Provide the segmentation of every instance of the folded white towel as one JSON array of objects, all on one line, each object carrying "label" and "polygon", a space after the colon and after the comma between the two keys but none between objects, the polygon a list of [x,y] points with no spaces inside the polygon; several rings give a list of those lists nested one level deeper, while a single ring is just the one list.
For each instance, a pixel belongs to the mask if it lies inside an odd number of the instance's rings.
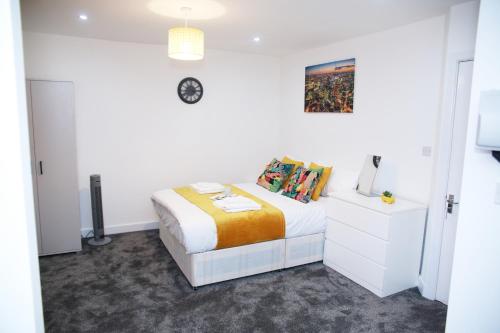
[{"label": "folded white towel", "polygon": [[227,197],[223,199],[214,201],[215,206],[222,209],[227,212],[237,212],[257,210],[261,210],[261,205],[250,199],[246,197],[242,196],[233,196],[231,197]]},{"label": "folded white towel", "polygon": [[213,182],[198,182],[191,185],[194,185],[201,188],[206,188],[221,187],[225,187],[222,184]]},{"label": "folded white towel", "polygon": [[225,188],[222,184],[217,183],[197,182],[199,183],[190,184],[191,187],[196,191],[201,194],[216,193],[223,192]]},{"label": "folded white towel", "polygon": [[262,208],[245,208],[241,209],[222,209],[227,213],[233,213],[249,211],[257,211],[261,209]]}]

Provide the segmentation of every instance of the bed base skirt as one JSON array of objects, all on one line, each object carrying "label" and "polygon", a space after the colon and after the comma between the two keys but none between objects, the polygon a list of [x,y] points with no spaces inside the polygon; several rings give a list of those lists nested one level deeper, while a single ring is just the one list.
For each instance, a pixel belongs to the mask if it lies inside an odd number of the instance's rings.
[{"label": "bed base skirt", "polygon": [[281,239],[225,249],[215,250],[200,253],[188,254],[182,244],[169,232],[164,223],[160,222],[159,230],[160,238],[191,285],[195,287],[257,274],[291,267],[323,260],[324,233],[286,239]]}]

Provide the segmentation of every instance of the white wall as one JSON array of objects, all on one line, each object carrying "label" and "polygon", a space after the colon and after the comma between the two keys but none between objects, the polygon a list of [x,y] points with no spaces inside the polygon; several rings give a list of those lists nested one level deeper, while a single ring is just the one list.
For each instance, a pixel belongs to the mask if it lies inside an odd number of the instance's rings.
[{"label": "white wall", "polygon": [[44,330],[35,229],[34,208],[31,177],[31,171],[25,89],[19,1],[0,0],[0,90],[2,94],[0,101],[0,222],[3,233],[0,243],[0,262],[2,266],[0,276],[0,332],[40,332]]},{"label": "white wall", "polygon": [[476,38],[479,7],[479,1],[471,1],[450,7],[448,15],[447,47],[446,51],[448,56],[455,54],[473,54],[474,52]]},{"label": "white wall", "polygon": [[[398,196],[410,198],[427,203],[429,195],[434,158],[422,156],[422,147],[434,145],[441,92],[441,84],[445,31],[445,17],[441,16],[390,30],[344,41],[323,47],[309,50],[284,58],[282,64],[282,86],[281,117],[283,122],[282,141],[282,151],[297,158],[308,160],[319,160],[333,163],[338,168],[360,172],[366,153],[382,154],[382,162],[375,186],[377,191],[390,190]],[[354,114],[304,114],[304,71],[306,66],[355,57],[356,61],[354,108]]]},{"label": "white wall", "polygon": [[[119,227],[131,223],[157,221],[148,198],[154,190],[201,180],[235,181],[254,180],[264,164],[273,156],[288,154],[301,159],[330,162],[340,169],[358,172],[367,153],[381,154],[384,159],[375,185],[378,191],[388,189],[400,196],[428,203],[434,157],[421,156],[423,146],[434,146],[441,91],[446,21],[444,17],[437,17],[398,28],[361,37],[306,51],[281,59],[261,56],[209,50],[205,60],[199,63],[182,63],[167,59],[165,46],[114,42],[25,32],[26,64],[27,78],[75,81],[79,178],[81,192],[82,226],[90,229],[91,219],[87,175],[98,173],[102,174],[106,226],[115,231],[129,230]],[[304,66],[352,57],[356,58],[354,114],[304,114]],[[200,78],[205,88],[205,95],[201,103],[191,106],[181,103],[176,95],[176,84],[186,75]],[[221,144],[227,136],[233,140]]]},{"label": "white wall", "polygon": [[488,151],[478,149],[475,145],[477,129],[479,98],[481,91],[500,90],[500,44],[498,43],[500,34],[500,2],[496,0],[481,0],[477,35],[473,81],[471,95],[471,101],[464,167],[460,208],[448,311],[447,332],[500,332],[500,319],[499,315],[500,303],[500,258],[500,205],[494,204],[495,188],[500,185],[500,163],[496,162]]},{"label": "white wall", "polygon": [[454,111],[455,93],[457,84],[458,66],[459,61],[473,59],[479,7],[479,2],[473,1],[457,5],[451,7],[447,16],[447,35],[445,55],[443,89],[439,127],[435,145],[435,165],[431,190],[422,267],[419,288],[424,297],[435,299],[437,290],[439,265],[446,210],[444,198],[447,194],[449,164],[451,153],[452,124],[454,120]]},{"label": "white wall", "polygon": [[[88,189],[89,175],[95,173],[102,174],[105,225],[112,231],[124,231],[123,224],[157,220],[150,201],[151,194],[156,190],[197,181],[236,182],[246,180],[255,180],[262,168],[275,154],[277,150],[272,143],[279,139],[279,59],[263,56],[208,50],[204,61],[186,63],[170,60],[166,53],[166,46],[115,42],[25,32],[26,74],[28,78],[73,81],[75,85],[79,182],[81,193],[82,228],[91,228],[90,199]],[[205,88],[203,99],[195,105],[184,104],[177,96],[177,83],[187,75],[199,78]]]}]

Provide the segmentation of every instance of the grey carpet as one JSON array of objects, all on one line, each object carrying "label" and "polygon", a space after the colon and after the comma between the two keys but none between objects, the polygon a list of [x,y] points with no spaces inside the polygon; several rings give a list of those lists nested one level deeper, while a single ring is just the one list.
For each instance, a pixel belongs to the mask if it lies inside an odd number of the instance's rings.
[{"label": "grey carpet", "polygon": [[415,288],[381,299],[321,263],[316,263],[289,269],[279,272],[272,272],[202,287],[194,292],[159,239],[157,230],[112,236],[113,242],[105,247],[91,248],[86,245],[80,253],[41,257],[40,263],[46,332],[439,332],[444,331],[446,308],[443,304],[423,299]]}]

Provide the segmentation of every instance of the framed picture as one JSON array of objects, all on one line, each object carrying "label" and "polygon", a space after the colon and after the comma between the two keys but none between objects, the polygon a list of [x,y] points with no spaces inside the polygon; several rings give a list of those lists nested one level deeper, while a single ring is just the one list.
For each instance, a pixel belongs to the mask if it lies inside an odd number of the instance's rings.
[{"label": "framed picture", "polygon": [[311,113],[317,112],[338,113],[353,113],[354,88],[355,66],[355,58],[343,60],[305,67],[305,97],[304,112]]}]

